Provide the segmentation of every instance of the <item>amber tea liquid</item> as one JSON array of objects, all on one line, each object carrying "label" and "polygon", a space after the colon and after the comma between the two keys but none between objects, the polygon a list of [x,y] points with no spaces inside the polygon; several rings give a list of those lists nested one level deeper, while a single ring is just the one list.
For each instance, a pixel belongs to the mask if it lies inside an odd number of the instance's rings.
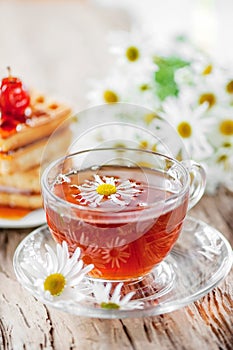
[{"label": "amber tea liquid", "polygon": [[[188,201],[188,193],[184,193],[182,197],[174,195],[181,190],[179,183],[162,172],[145,168],[134,168],[115,166],[106,166],[93,169],[87,169],[77,173],[73,172],[58,178],[53,187],[53,193],[58,197],[77,206],[65,206],[49,207],[45,202],[45,207],[48,225],[55,240],[60,243],[65,239],[72,253],[76,247],[81,247],[82,257],[85,264],[93,263],[95,268],[88,274],[93,277],[111,280],[124,280],[135,279],[149,273],[153,267],[162,261],[170,251],[179,236],[186,213]],[[105,184],[111,182],[110,178],[114,179],[115,188],[110,186],[100,186],[99,181]],[[95,179],[99,180],[96,185]]]}]

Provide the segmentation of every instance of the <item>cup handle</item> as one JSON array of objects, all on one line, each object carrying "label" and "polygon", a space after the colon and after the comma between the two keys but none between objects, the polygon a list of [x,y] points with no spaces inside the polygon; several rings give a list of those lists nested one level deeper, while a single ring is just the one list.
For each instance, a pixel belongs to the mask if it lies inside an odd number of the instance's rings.
[{"label": "cup handle", "polygon": [[206,184],[206,173],[204,167],[198,163],[192,160],[183,160],[181,162],[188,171],[190,176],[190,186],[189,201],[188,210],[194,207],[198,202],[201,198],[204,193]]}]

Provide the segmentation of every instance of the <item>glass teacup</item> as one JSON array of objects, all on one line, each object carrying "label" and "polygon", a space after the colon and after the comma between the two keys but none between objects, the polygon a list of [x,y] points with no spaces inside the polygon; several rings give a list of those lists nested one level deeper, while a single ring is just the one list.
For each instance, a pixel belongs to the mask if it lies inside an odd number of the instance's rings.
[{"label": "glass teacup", "polygon": [[65,239],[71,253],[78,247],[81,247],[82,257],[85,264],[94,264],[94,268],[89,274],[90,278],[106,281],[141,281],[144,277],[154,273],[155,279],[159,276],[158,268],[170,252],[179,237],[188,209],[194,206],[202,196],[205,186],[205,173],[203,168],[198,164],[192,161],[178,161],[162,154],[150,151],[130,148],[96,148],[75,153],[62,158],[49,165],[44,172],[42,178],[42,192],[47,220],[50,231],[55,241],[60,243]]}]

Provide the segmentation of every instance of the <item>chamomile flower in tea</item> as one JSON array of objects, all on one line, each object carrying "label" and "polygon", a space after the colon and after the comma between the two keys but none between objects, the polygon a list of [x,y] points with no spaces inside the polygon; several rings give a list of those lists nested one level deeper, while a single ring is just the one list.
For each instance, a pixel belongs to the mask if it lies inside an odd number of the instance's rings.
[{"label": "chamomile flower in tea", "polygon": [[105,176],[101,177],[98,175],[94,175],[94,180],[87,180],[84,184],[77,186],[79,193],[77,196],[81,204],[82,203],[87,204],[92,207],[96,207],[105,201],[109,201],[117,205],[121,206],[125,206],[129,204],[134,197],[139,195],[142,191],[139,187],[136,182],[128,180],[122,181],[118,178]]}]

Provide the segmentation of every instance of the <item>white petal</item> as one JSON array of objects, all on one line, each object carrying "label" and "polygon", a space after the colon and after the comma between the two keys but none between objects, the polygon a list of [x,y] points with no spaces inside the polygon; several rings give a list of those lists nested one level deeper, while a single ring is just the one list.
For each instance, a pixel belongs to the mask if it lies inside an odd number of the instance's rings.
[{"label": "white petal", "polygon": [[114,186],[115,186],[115,181],[117,180],[113,178],[115,177],[108,177],[104,176],[103,179],[104,179],[106,184],[110,184]]},{"label": "white petal", "polygon": [[69,264],[67,263],[66,267],[64,269],[64,276],[65,274],[67,278],[71,278],[74,275],[80,273],[81,270],[83,266],[83,261],[81,260],[77,262],[73,261]]},{"label": "white petal", "polygon": [[119,200],[115,194],[111,195],[110,197],[114,203],[115,203],[121,206],[125,206],[126,203],[122,200]]},{"label": "white petal", "polygon": [[114,290],[114,291],[111,298],[111,302],[118,304],[119,304],[121,296],[120,293],[121,289],[123,285],[123,283],[118,283]]},{"label": "white petal", "polygon": [[61,246],[58,243],[57,248],[57,255],[59,263],[59,267],[58,272],[61,272],[64,268],[69,260],[69,255],[68,246],[66,241],[63,241]]},{"label": "white petal", "polygon": [[[33,276],[34,277],[39,278],[43,278],[45,276],[43,267],[37,263],[35,264],[33,260],[31,263],[22,262],[21,265],[21,266],[26,273]],[[35,266],[36,265],[38,266]]]},{"label": "white petal", "polygon": [[104,300],[102,301],[109,302],[109,295],[111,290],[112,284],[109,282],[108,282],[105,287],[104,290]]},{"label": "white petal", "polygon": [[136,292],[130,292],[126,294],[121,300],[121,305],[123,305],[127,304],[132,297],[135,293]]},{"label": "white petal", "polygon": [[126,310],[141,309],[144,307],[144,303],[140,301],[130,301],[126,304],[121,306],[120,304],[120,307],[121,309]]},{"label": "white petal", "polygon": [[58,267],[58,259],[56,253],[54,251],[49,245],[45,244],[45,247],[48,253],[51,257],[52,265],[51,267],[48,268],[52,268],[52,266],[56,269],[54,270],[56,271]]},{"label": "white petal", "polygon": [[80,246],[79,248],[78,246],[75,250],[75,252],[73,254],[71,259],[77,261],[79,259],[81,252]]},{"label": "white petal", "polygon": [[103,184],[104,183],[99,176],[99,175],[94,174],[96,175],[94,175],[95,181],[99,184]]}]

